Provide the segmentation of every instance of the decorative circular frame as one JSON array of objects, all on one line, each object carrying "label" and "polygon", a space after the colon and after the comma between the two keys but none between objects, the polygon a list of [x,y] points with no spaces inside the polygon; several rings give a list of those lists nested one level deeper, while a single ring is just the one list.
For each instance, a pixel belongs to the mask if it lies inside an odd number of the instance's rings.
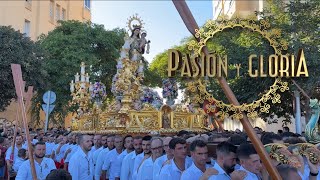
[{"label": "decorative circular frame", "polygon": [[[129,17],[128,20],[127,24],[130,31],[132,31],[134,28],[134,26],[138,26],[142,29],[144,24],[142,19],[139,17],[138,18],[138,14],[136,14],[134,15]],[[139,24],[137,25],[131,23],[135,20],[138,21]]]},{"label": "decorative circular frame", "polygon": [[[271,46],[274,50],[276,55],[281,55],[282,50],[288,50],[288,44],[285,40],[281,39],[281,29],[271,29],[268,20],[264,20],[256,21],[256,16],[251,16],[246,19],[241,19],[238,15],[229,20],[226,16],[221,16],[215,21],[210,19],[204,26],[204,28],[196,29],[195,37],[200,39],[199,43],[193,39],[188,45],[188,50],[193,51],[197,55],[201,55],[202,48],[206,45],[207,41],[219,32],[221,32],[226,29],[237,27],[244,29],[249,29],[260,34],[266,39],[267,39]],[[222,101],[215,98],[206,90],[206,83],[199,79],[198,81],[192,82],[187,83],[187,90],[193,93],[197,93],[194,98],[194,103],[202,103],[206,100],[215,105],[219,109],[217,113],[222,119],[229,116],[235,119],[239,119],[243,118],[242,112],[245,112],[249,118],[256,118],[258,115],[258,111],[262,112],[269,113],[270,105],[267,101],[271,100],[273,104],[277,103],[281,103],[279,91],[283,92],[289,89],[288,82],[283,82],[280,78],[276,78],[274,83],[270,87],[268,91],[259,99],[249,104],[244,104],[237,106],[231,104],[227,104]],[[214,112],[217,110],[209,104],[207,105],[207,113]]]}]

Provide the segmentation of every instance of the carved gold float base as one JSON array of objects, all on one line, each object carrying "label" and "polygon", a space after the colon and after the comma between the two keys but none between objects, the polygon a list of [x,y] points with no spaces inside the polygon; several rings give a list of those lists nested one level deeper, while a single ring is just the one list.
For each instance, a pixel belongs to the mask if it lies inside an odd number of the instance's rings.
[{"label": "carved gold float base", "polygon": [[193,132],[205,132],[210,130],[207,126],[207,117],[203,111],[196,113],[192,113],[178,106],[173,110],[169,106],[165,105],[161,107],[159,111],[154,108],[148,104],[144,104],[142,109],[139,111],[129,110],[127,114],[121,114],[117,112],[103,112],[99,114],[94,114],[81,117],[81,119],[74,121],[72,126],[72,130],[79,133],[87,133],[110,134],[174,134],[182,130],[185,130]]}]

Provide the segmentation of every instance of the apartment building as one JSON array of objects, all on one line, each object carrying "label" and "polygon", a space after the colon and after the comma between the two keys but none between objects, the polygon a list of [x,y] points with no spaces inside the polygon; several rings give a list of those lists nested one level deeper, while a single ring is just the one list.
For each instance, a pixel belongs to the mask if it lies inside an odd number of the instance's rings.
[{"label": "apartment building", "polygon": [[58,20],[72,20],[87,21],[91,21],[91,0],[0,0],[0,25],[5,26],[11,26],[15,29],[18,30],[35,41],[42,33],[46,34],[50,31],[54,29],[58,24]]}]

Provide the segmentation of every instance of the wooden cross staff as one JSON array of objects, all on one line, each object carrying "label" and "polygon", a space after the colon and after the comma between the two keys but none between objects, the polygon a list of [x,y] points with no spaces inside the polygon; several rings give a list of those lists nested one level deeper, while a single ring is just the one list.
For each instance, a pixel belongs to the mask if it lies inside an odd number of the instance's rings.
[{"label": "wooden cross staff", "polygon": [[[28,105],[30,104],[31,96],[27,96],[26,101],[27,102],[25,105],[24,99],[24,95],[26,95],[24,87],[25,87],[25,83],[22,79],[22,75],[21,66],[18,64],[11,64],[11,66],[13,77],[16,93],[18,98],[19,108],[21,113],[22,119],[24,125],[29,151],[28,151],[31,169],[33,180],[37,179],[34,161],[32,147],[29,131],[28,126],[26,112],[26,104]],[[33,87],[28,87],[28,91],[27,94],[31,94],[33,89]],[[17,124],[16,122],[16,126],[17,128]],[[11,150],[14,151],[14,149]]]},{"label": "wooden cross staff", "polygon": [[[280,180],[282,179],[279,174],[275,167],[273,166],[270,158],[268,154],[265,150],[263,145],[257,136],[247,117],[245,113],[243,113],[243,119],[240,119],[240,120],[252,143],[254,147],[259,155],[269,174],[272,178],[273,179]],[[188,6],[184,0],[172,0],[183,21],[187,28],[192,34],[194,37],[195,33],[195,29],[199,29],[199,28]],[[219,83],[230,103],[234,105],[238,106],[240,105],[234,94],[227,83],[226,79],[223,77],[219,77],[221,78],[218,78]],[[203,51],[205,55],[208,55],[208,51],[207,47],[205,47],[201,50]],[[196,39],[199,41],[199,38]]]}]

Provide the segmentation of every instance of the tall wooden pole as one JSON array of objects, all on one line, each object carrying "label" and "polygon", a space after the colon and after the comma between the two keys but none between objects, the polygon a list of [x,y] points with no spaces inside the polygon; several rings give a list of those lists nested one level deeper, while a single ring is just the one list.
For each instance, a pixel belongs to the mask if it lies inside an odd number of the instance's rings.
[{"label": "tall wooden pole", "polygon": [[22,116],[22,120],[24,125],[29,151],[28,149],[29,158],[33,180],[35,180],[37,179],[34,161],[33,154],[32,146],[30,136],[29,131],[26,114],[26,108],[23,97],[24,97],[24,89],[22,89],[22,86],[23,82],[22,77],[21,66],[18,64],[11,64],[12,73],[17,96],[20,107],[21,114]]},{"label": "tall wooden pole", "polygon": [[[279,174],[275,167],[272,164],[271,160],[269,156],[265,150],[263,145],[257,136],[246,115],[246,114],[243,113],[243,119],[240,120],[252,143],[254,147],[259,155],[269,174],[272,178],[273,179],[277,180],[281,180],[282,179]],[[184,0],[172,0],[176,8],[185,24],[187,28],[192,34],[194,37],[195,33],[195,29],[199,29],[199,28],[188,6]],[[219,83],[230,103],[234,105],[238,106],[240,105],[234,94],[227,83],[226,79],[223,77],[219,77],[221,78],[218,78]],[[208,55],[208,50],[205,46],[202,51],[207,55]]]}]

